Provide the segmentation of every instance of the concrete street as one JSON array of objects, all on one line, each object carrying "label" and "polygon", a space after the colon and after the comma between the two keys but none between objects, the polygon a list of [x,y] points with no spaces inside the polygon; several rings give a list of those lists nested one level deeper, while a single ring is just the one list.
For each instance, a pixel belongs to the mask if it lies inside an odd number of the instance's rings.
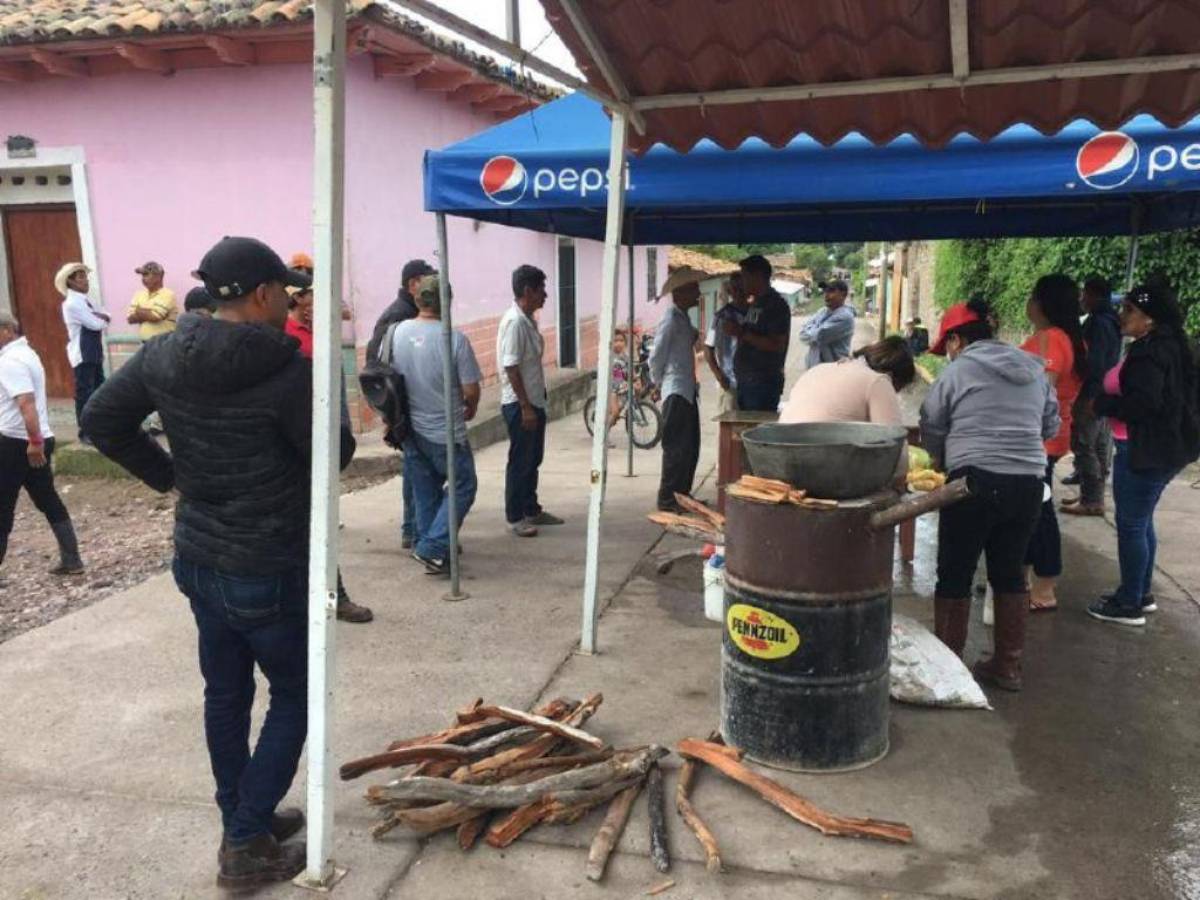
[{"label": "concrete street", "polygon": [[[693,801],[718,837],[729,872],[708,876],[699,846],[671,809],[668,815],[675,885],[664,898],[817,898],[1200,898],[1200,721],[1192,691],[1200,679],[1200,560],[1194,551],[1199,494],[1182,481],[1171,488],[1159,513],[1159,612],[1143,631],[1100,625],[1084,615],[1085,604],[1116,582],[1115,537],[1108,520],[1064,520],[1066,567],[1059,611],[1030,621],[1024,693],[992,696],[994,712],[892,707],[891,753],[871,769],[843,775],[811,776],[761,770],[829,810],[908,822],[917,839],[906,847],[820,836],[711,770],[702,771]],[[687,545],[644,520],[657,487],[658,451],[636,453],[637,478],[624,478],[624,445],[611,452],[603,547],[600,655],[578,656],[590,444],[579,415],[552,424],[541,485],[545,506],[568,520],[531,541],[511,537],[502,525],[503,443],[477,454],[481,491],[463,532],[466,602],[443,603],[444,583],[428,577],[399,550],[398,480],[343,498],[343,569],[352,596],[376,610],[373,625],[338,627],[336,761],[381,751],[389,741],[446,727],[454,711],[477,696],[516,707],[601,690],[606,700],[588,728],[618,746],[704,736],[717,725],[720,626],[703,619],[699,563],[688,561],[659,577],[653,555]],[[191,615],[167,574],[0,645],[0,799],[8,826],[0,832],[0,896],[27,898],[212,898],[219,830],[201,724],[201,689]],[[640,800],[603,885],[586,882],[583,863],[599,813],[570,828],[540,826],[503,853],[482,845],[464,856],[449,833],[422,841],[398,831],[372,841],[373,810],[361,800],[366,785],[386,780],[382,773],[336,787],[336,861],[350,871],[333,893],[340,898],[620,898],[640,896],[662,879],[649,862],[645,805]],[[917,562],[897,568],[896,609],[930,623],[936,517],[920,522]],[[711,500],[716,431],[705,427],[699,495]],[[968,655],[972,660],[991,640],[975,615]],[[304,898],[302,890],[281,885],[263,896]],[[303,804],[303,766],[290,799]],[[678,757],[669,758],[668,793],[673,792]]]}]

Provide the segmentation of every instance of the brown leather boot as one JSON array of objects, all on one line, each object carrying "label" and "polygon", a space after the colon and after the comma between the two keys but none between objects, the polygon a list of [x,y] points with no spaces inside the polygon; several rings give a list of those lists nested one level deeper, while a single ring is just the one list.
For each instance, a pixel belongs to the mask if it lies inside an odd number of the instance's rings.
[{"label": "brown leather boot", "polygon": [[1006,691],[1017,692],[1022,689],[1022,672],[1021,661],[1024,645],[1029,602],[1029,592],[1012,594],[996,594],[994,599],[995,613],[994,640],[994,652],[991,658],[978,662],[972,671],[979,682],[989,684]]},{"label": "brown leather boot", "polygon": [[963,655],[968,629],[970,603],[969,599],[941,598],[935,596],[935,635],[961,659]]},{"label": "brown leather boot", "polygon": [[224,855],[220,860],[217,886],[232,892],[248,891],[269,883],[291,880],[305,868],[305,847],[302,843],[280,844],[270,832],[258,836],[243,844],[226,844]]}]

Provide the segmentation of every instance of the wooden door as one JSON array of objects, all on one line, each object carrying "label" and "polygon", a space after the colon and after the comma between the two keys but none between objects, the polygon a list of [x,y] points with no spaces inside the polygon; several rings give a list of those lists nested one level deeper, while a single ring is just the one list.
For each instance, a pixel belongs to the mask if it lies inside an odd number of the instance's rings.
[{"label": "wooden door", "polygon": [[8,207],[3,212],[4,235],[10,279],[10,294],[14,311],[29,342],[41,358],[47,376],[47,394],[52,397],[72,397],[74,388],[73,375],[66,353],[67,334],[61,311],[62,298],[53,285],[54,275],[64,263],[81,260],[81,247],[74,206],[39,206],[35,207]]}]

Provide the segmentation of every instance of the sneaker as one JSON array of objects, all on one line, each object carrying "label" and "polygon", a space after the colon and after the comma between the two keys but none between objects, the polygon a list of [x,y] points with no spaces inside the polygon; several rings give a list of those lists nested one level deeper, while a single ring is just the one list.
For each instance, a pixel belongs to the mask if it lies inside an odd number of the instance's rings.
[{"label": "sneaker", "polygon": [[412,535],[402,534],[400,545],[402,549],[412,549],[414,541]]},{"label": "sneaker", "polygon": [[1142,599],[1141,611],[1144,613],[1154,613],[1158,611],[1158,607],[1155,596],[1151,593],[1146,595]]},{"label": "sneaker", "polygon": [[1146,620],[1141,610],[1132,610],[1117,604],[1113,598],[1102,598],[1087,608],[1087,614],[1096,619],[1114,624],[1129,626],[1144,626]]},{"label": "sneaker", "polygon": [[449,575],[449,563],[447,559],[443,558],[424,557],[415,550],[412,554],[412,558],[424,566],[427,574],[434,575]]},{"label": "sneaker", "polygon": [[1061,484],[1069,486],[1076,486],[1080,484],[1080,478],[1078,472],[1074,472],[1061,480]]},{"label": "sneaker", "polygon": [[554,526],[564,524],[564,520],[542,509],[537,515],[530,517],[525,520],[535,526]]},{"label": "sneaker", "polygon": [[226,890],[238,892],[248,891],[266,884],[291,880],[305,868],[305,847],[300,843],[280,844],[271,833],[264,833],[241,845],[228,844],[218,867],[217,886]]},{"label": "sneaker", "polygon": [[529,518],[510,524],[510,528],[513,534],[519,537],[533,537],[538,535],[538,529]]}]

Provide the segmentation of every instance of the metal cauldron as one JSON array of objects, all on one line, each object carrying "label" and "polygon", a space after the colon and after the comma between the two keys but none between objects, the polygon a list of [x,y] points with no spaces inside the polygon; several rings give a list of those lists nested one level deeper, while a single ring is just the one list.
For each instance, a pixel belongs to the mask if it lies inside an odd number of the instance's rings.
[{"label": "metal cauldron", "polygon": [[858,498],[873,494],[889,486],[906,443],[907,431],[904,427],[861,423],[771,423],[758,426],[743,433],[741,437],[752,473],[757,476],[784,480],[815,497],[839,500]]}]

